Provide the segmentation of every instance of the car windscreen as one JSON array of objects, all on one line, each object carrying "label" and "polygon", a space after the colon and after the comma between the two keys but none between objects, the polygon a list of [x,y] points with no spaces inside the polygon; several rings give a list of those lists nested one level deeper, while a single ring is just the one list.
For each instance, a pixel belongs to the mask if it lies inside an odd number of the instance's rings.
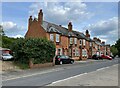
[{"label": "car windscreen", "polygon": [[2,55],[4,56],[10,56],[10,54],[6,54],[8,53],[4,54]]}]

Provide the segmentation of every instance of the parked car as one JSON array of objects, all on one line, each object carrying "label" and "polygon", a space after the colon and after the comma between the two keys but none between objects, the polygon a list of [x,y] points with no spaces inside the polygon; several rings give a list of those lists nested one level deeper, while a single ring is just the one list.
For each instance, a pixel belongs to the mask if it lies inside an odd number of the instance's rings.
[{"label": "parked car", "polygon": [[111,59],[113,58],[108,55],[102,55],[100,56],[104,59],[113,60]]},{"label": "parked car", "polygon": [[92,56],[92,59],[98,60],[103,58],[99,55],[95,54]]},{"label": "parked car", "polygon": [[114,59],[116,57],[112,55],[109,56],[113,58],[111,59]]},{"label": "parked car", "polygon": [[1,55],[1,59],[4,60],[12,60],[13,58],[13,56],[8,53],[4,53]]},{"label": "parked car", "polygon": [[61,64],[59,65],[64,64],[69,64],[69,63],[73,64],[74,62],[75,61],[68,56],[64,55],[57,55],[55,58],[55,64]]}]

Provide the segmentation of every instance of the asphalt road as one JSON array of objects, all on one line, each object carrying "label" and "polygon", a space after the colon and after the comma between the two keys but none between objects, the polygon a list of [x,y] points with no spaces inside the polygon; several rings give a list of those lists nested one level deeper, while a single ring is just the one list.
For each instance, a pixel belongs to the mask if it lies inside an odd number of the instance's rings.
[{"label": "asphalt road", "polygon": [[94,63],[88,63],[81,66],[80,64],[76,64],[76,65],[74,64],[73,66],[71,65],[70,64],[68,68],[63,67],[66,65],[62,65],[60,68],[62,69],[56,71],[44,73],[45,74],[38,74],[27,77],[28,76],[24,77],[15,79],[7,80],[3,80],[2,83],[3,86],[44,86],[52,83],[53,82],[67,78],[77,75],[84,73],[88,73],[104,67],[111,66],[115,64],[118,64],[118,59],[120,59],[120,58],[119,58],[112,60],[98,61]]}]

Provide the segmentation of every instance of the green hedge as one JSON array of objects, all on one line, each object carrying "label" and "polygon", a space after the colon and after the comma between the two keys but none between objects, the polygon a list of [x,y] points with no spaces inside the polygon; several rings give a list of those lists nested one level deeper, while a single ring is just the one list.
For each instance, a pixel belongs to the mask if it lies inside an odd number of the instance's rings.
[{"label": "green hedge", "polygon": [[54,55],[55,57],[55,45],[50,41],[44,38],[33,38],[25,39],[21,38],[19,39],[14,43],[13,44],[11,47],[11,49],[14,53],[15,61],[20,63],[23,64],[27,64],[29,63],[29,59],[34,59],[33,62],[34,63],[38,63],[36,64],[41,63],[52,62],[53,60]]}]

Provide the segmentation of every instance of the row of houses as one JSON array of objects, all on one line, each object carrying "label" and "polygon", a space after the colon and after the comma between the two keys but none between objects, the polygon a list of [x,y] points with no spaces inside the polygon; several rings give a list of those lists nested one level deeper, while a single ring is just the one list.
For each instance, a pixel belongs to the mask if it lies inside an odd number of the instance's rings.
[{"label": "row of houses", "polygon": [[86,30],[85,34],[78,31],[73,30],[73,26],[71,21],[70,23],[69,21],[68,26],[67,28],[63,27],[63,26],[48,22],[43,20],[43,13],[41,9],[40,12],[38,14],[38,18],[34,18],[33,20],[32,16],[29,17],[28,24],[28,30],[26,34],[25,33],[25,38],[42,38],[44,37],[53,42],[56,46],[56,55],[67,55],[71,57],[76,60],[85,60],[95,54],[99,54],[110,55],[110,45],[105,45],[105,42],[100,40],[100,39],[95,37],[92,39],[91,40],[89,32],[90,31]]}]

